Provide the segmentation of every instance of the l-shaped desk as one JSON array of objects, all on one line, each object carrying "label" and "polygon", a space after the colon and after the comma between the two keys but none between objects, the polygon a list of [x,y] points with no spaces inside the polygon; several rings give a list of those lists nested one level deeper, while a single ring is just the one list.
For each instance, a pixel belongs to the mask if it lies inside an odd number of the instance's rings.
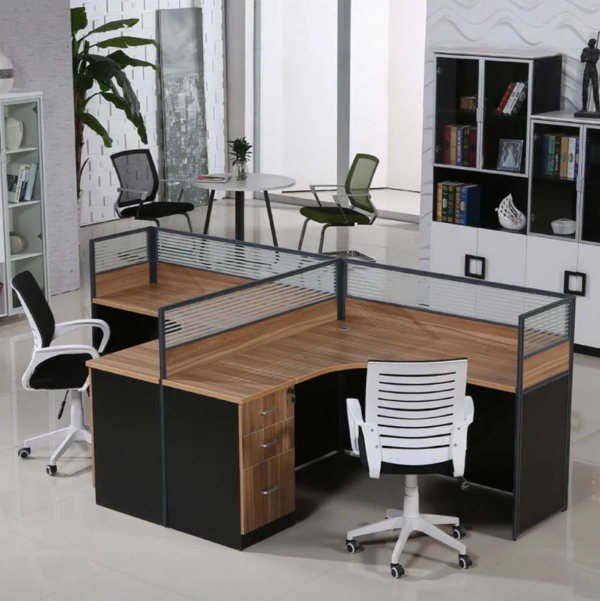
[{"label": "l-shaped desk", "polygon": [[469,432],[466,478],[472,481],[513,495],[512,538],[567,506],[574,301],[567,296],[287,250],[154,228],[91,241],[92,299],[94,316],[108,320],[112,331],[110,353],[88,363],[91,370],[96,498],[98,504],[232,547],[242,549],[292,524],[295,503],[295,467],[334,451],[346,450],[345,397],[364,399],[366,363],[370,360],[421,360],[467,357],[469,393],[475,400],[475,420]]}]

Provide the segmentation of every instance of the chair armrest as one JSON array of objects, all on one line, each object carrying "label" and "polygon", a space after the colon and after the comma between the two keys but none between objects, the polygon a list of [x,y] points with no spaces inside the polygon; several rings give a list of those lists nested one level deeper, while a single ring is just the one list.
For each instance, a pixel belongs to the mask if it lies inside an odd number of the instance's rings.
[{"label": "chair armrest", "polygon": [[[100,354],[104,352],[110,336],[110,326],[105,321],[98,319],[83,319],[81,320],[76,320],[57,324],[55,328],[55,339],[62,336],[68,332],[83,328],[92,328],[96,327],[101,329],[103,335],[98,350]],[[57,347],[49,347],[53,349]]]},{"label": "chair armrest", "polygon": [[135,193],[140,195],[140,198],[143,202],[147,197],[149,192],[145,191],[133,189],[129,189],[120,187],[116,190],[119,192],[126,192]]},{"label": "chair armrest", "polygon": [[[98,351],[93,347],[89,345],[74,344],[72,345],[59,345],[35,349],[33,353],[32,359],[22,378],[22,384],[24,389],[29,390],[34,390],[29,385],[30,378],[37,367],[43,362],[56,356],[72,354],[89,354],[93,360],[99,357]],[[80,390],[84,390],[88,388],[89,377],[88,377]]]},{"label": "chair armrest", "polygon": [[362,411],[358,399],[351,398],[347,400],[347,408],[352,450],[354,454],[359,455],[359,431],[362,431],[364,439],[368,465],[369,467],[369,474],[371,478],[379,478],[381,470],[382,454],[378,427],[374,425],[365,423],[362,416]]},{"label": "chair armrest", "polygon": [[[352,210],[368,217],[373,221],[379,213],[372,203],[370,204],[373,206],[374,212],[369,212],[364,210],[353,206]],[[350,195],[343,193],[333,195],[333,199],[340,208],[343,207],[339,201],[340,196],[349,200]],[[353,194],[350,196],[357,197],[362,197],[366,198],[371,201],[371,193],[366,193],[364,194]]]},{"label": "chair armrest", "polygon": [[318,196],[317,191],[318,188],[334,188],[336,189],[343,188],[343,184],[312,184],[308,187],[315,198],[319,206],[322,207],[322,203]]},{"label": "chair armrest", "polygon": [[472,398],[466,395],[465,400],[465,416],[464,420],[455,422],[451,432],[450,443],[452,451],[453,471],[454,477],[461,477],[464,475],[467,446],[467,439],[468,429],[474,418],[474,407]]}]

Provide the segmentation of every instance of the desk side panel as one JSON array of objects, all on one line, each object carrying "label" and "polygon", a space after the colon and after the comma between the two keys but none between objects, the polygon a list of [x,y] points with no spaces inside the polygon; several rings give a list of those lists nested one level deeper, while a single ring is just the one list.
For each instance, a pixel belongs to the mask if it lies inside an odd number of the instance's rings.
[{"label": "desk side panel", "polygon": [[167,487],[167,525],[171,528],[236,549],[242,549],[240,501],[240,467],[238,406],[232,403],[179,390],[165,387],[164,392]]},{"label": "desk side panel", "polygon": [[94,394],[93,413],[94,435],[94,461],[97,504],[114,510],[158,524],[163,523],[163,496],[159,385],[92,369],[92,382]]},{"label": "desk side panel", "polygon": [[565,342],[530,357],[525,358],[523,364],[523,388],[524,390],[563,374],[569,371],[570,365],[570,342]]}]

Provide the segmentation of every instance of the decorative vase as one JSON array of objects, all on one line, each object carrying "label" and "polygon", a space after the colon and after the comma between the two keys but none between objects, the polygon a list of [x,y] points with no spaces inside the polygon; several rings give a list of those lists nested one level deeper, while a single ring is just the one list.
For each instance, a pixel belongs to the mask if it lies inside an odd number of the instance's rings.
[{"label": "decorative vase", "polygon": [[1,43],[0,45],[0,93],[7,93],[11,91],[14,83],[14,72],[13,65],[10,59],[5,55]]},{"label": "decorative vase", "polygon": [[14,117],[9,117],[5,119],[5,125],[6,147],[9,150],[17,150],[21,145],[24,131],[22,122]]},{"label": "decorative vase", "polygon": [[505,198],[503,199],[498,208],[495,209],[498,214],[499,223],[503,228],[516,231],[521,230],[526,226],[527,220],[526,216],[514,205],[513,199],[511,193]]},{"label": "decorative vase", "polygon": [[238,160],[236,163],[237,171],[237,177],[235,178],[239,181],[242,181],[247,179],[247,162]]},{"label": "decorative vase", "polygon": [[10,245],[10,249],[12,256],[23,252],[27,249],[28,245],[27,239],[21,234],[16,232],[9,232]]}]

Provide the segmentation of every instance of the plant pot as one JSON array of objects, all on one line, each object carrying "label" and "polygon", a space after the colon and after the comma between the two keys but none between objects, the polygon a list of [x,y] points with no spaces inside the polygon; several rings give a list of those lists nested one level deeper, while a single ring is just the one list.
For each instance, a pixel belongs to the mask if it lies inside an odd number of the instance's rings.
[{"label": "plant pot", "polygon": [[0,93],[7,93],[11,91],[14,83],[14,71],[12,61],[4,54],[1,43],[0,46]]},{"label": "plant pot", "polygon": [[243,181],[247,179],[247,165],[246,161],[239,161],[236,163],[237,173],[236,179],[239,181]]}]

